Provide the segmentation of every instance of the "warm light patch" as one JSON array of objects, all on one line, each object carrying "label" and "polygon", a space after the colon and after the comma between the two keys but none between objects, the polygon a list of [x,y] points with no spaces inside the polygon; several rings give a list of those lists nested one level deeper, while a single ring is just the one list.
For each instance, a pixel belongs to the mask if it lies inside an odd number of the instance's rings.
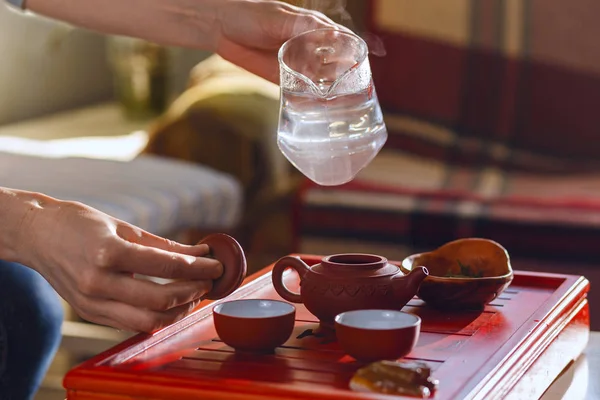
[{"label": "warm light patch", "polygon": [[81,137],[64,139],[46,140],[37,140],[11,136],[0,136],[0,151],[25,155],[53,158],[78,157],[127,161],[134,159],[144,148],[148,141],[148,136],[146,132],[138,131],[128,135],[104,137]]},{"label": "warm light patch", "polygon": [[440,41],[463,45],[467,42],[469,33],[469,22],[471,10],[471,2],[466,0],[378,0],[375,9],[375,19],[379,28],[394,32],[404,32]]}]

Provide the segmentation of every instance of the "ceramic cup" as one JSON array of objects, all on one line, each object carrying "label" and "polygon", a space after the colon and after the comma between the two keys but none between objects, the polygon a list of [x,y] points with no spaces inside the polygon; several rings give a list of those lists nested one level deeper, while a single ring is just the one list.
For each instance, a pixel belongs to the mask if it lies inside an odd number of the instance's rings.
[{"label": "ceramic cup", "polygon": [[335,330],[338,341],[343,350],[349,355],[360,361],[367,362],[382,360],[393,360],[404,357],[412,351],[418,341],[421,324],[421,318],[415,315],[399,311],[370,309],[368,310],[358,310],[341,313],[335,317]]},{"label": "ceramic cup", "polygon": [[238,351],[250,352],[269,353],[288,340],[294,328],[295,314],[295,307],[287,302],[273,300],[251,299],[237,300],[220,303],[213,308],[213,315],[216,331],[221,340]]}]

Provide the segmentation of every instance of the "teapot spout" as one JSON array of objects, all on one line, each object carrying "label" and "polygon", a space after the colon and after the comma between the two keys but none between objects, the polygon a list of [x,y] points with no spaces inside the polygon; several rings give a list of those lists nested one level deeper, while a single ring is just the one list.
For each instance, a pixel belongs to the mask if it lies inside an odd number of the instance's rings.
[{"label": "teapot spout", "polygon": [[410,285],[414,286],[415,292],[416,293],[421,283],[429,274],[427,268],[423,266],[421,266],[414,268],[407,276],[407,280],[409,281],[409,285]]},{"label": "teapot spout", "polygon": [[401,273],[393,277],[392,285],[393,285],[395,301],[397,306],[402,307],[416,295],[422,282],[429,274],[428,270],[422,266],[420,266],[413,269],[408,275],[404,275]]}]

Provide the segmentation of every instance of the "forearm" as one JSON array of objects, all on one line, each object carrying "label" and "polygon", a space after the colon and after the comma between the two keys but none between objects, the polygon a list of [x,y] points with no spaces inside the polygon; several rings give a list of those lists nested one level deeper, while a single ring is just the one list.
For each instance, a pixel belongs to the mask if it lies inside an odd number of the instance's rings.
[{"label": "forearm", "polygon": [[28,246],[34,244],[28,242],[29,235],[27,231],[31,228],[40,212],[49,207],[58,207],[59,201],[44,195],[38,193],[9,189],[0,187],[0,259],[7,261],[26,262],[26,253]]},{"label": "forearm", "polygon": [[202,49],[207,50],[213,50],[215,35],[218,30],[218,6],[226,0],[27,0],[27,7],[31,12],[62,21],[80,27],[103,33],[136,37],[162,44]]}]

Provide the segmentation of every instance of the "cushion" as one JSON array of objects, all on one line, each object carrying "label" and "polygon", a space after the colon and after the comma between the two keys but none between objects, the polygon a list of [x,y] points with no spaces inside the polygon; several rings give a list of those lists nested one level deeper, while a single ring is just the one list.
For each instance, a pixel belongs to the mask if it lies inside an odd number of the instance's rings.
[{"label": "cushion", "polygon": [[235,227],[240,217],[243,201],[240,183],[228,175],[200,166],[150,155],[142,155],[128,162],[82,158],[48,158],[0,152],[0,186],[17,189],[41,192],[50,196],[64,200],[79,201],[155,234],[167,236],[191,228],[225,229]]}]

